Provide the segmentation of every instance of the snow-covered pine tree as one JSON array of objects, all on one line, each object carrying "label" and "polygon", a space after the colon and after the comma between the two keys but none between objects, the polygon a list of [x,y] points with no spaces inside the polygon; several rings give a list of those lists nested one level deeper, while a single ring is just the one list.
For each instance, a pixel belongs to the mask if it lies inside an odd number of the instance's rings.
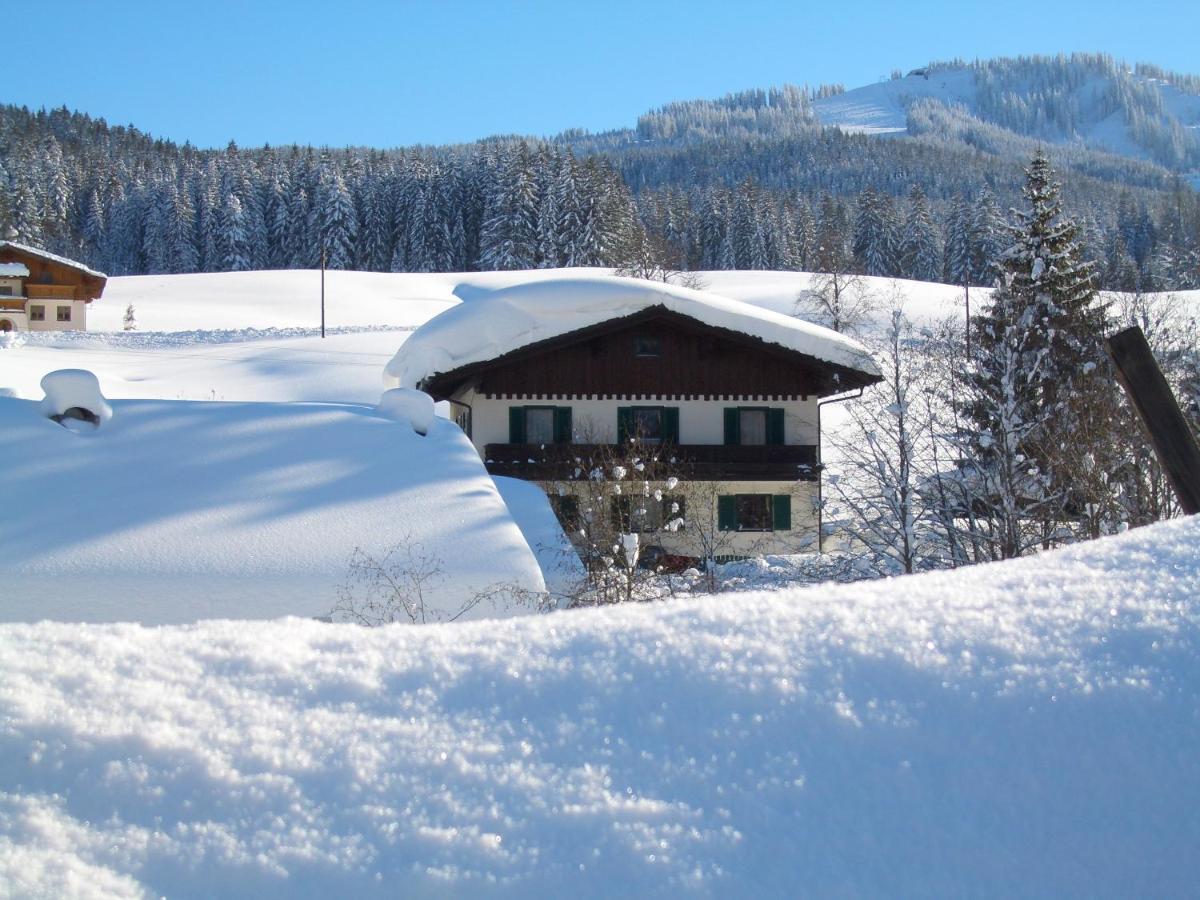
[{"label": "snow-covered pine tree", "polygon": [[974,205],[974,215],[970,222],[970,257],[969,266],[971,283],[977,285],[990,286],[996,277],[995,262],[1000,253],[1004,248],[1004,225],[994,195],[986,189],[980,192]]},{"label": "snow-covered pine tree", "polygon": [[1009,227],[1012,244],[998,259],[998,282],[988,308],[975,322],[977,352],[966,413],[974,423],[973,450],[987,488],[980,502],[994,503],[1002,536],[1001,556],[1018,555],[1030,547],[1025,530],[1032,520],[1039,524],[1038,540],[1044,545],[1052,539],[1056,525],[1078,514],[1082,498],[1079,466],[1107,468],[1113,456],[1111,427],[1114,399],[1101,342],[1106,328],[1106,308],[1097,302],[1092,265],[1082,260],[1075,224],[1062,215],[1059,189],[1046,156],[1039,151],[1029,166],[1024,194],[1029,208],[1014,212],[1015,220]]},{"label": "snow-covered pine tree", "polygon": [[516,142],[509,151],[503,166],[499,184],[488,199],[486,216],[480,242],[480,267],[487,270],[512,270],[535,268],[537,259],[539,199],[537,195],[529,145],[524,142]]},{"label": "snow-covered pine tree", "polygon": [[333,269],[349,269],[353,267],[358,233],[358,218],[352,197],[341,175],[331,167],[327,167],[321,174],[314,210],[316,230],[316,245],[313,249],[318,261],[324,248],[326,267]]},{"label": "snow-covered pine tree", "polygon": [[853,252],[858,268],[863,274],[875,276],[891,276],[897,274],[897,229],[891,199],[868,186],[859,194],[853,234]]},{"label": "snow-covered pine tree", "polygon": [[901,270],[906,277],[923,281],[938,281],[942,271],[942,251],[927,199],[920,187],[916,186],[911,191],[908,199],[909,207],[904,226],[901,244]]},{"label": "snow-covered pine tree", "polygon": [[971,205],[963,195],[956,195],[951,204],[944,235],[944,257],[943,276],[946,283],[960,285],[971,283],[971,248],[973,213]]},{"label": "snow-covered pine tree", "polygon": [[189,273],[199,271],[200,261],[196,244],[195,225],[195,213],[187,186],[174,186],[170,193],[172,209],[169,222],[169,255],[172,273]]},{"label": "snow-covered pine tree", "polygon": [[229,193],[225,198],[220,213],[218,245],[220,257],[220,270],[225,271],[245,271],[250,269],[251,264],[244,215],[241,202],[235,194]]}]

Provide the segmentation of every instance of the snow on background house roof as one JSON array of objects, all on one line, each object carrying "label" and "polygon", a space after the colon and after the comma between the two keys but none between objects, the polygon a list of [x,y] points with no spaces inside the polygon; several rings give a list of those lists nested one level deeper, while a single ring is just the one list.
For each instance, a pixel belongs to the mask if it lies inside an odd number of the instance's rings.
[{"label": "snow on background house roof", "polygon": [[496,358],[532,344],[658,306],[713,326],[733,330],[817,359],[876,376],[881,373],[867,350],[859,342],[820,326],[722,296],[661,283],[608,276],[595,276],[539,280],[491,291],[458,289],[464,302],[437,315],[414,333],[401,347],[386,369],[387,384],[416,388],[427,377]]},{"label": "snow on background house roof", "polygon": [[[363,406],[310,403],[283,404],[113,400],[113,417],[97,430],[84,424],[76,434],[44,417],[37,402],[0,397],[0,503],[0,620],[135,621],[152,624],[189,622],[204,618],[259,618],[327,615],[349,577],[349,564],[356,547],[377,557],[408,535],[439,560],[445,576],[430,584],[433,602],[447,608],[499,581],[541,591],[543,582],[537,563],[473,447],[457,426],[439,418],[426,437]],[[484,606],[473,615],[509,613]]]},{"label": "snow on background house roof", "polygon": [[103,279],[107,278],[106,274],[90,268],[78,261],[51,253],[39,248],[12,241],[0,240],[0,249],[8,247],[37,256],[42,258],[77,270],[89,275]]},{"label": "snow on background house roof", "polygon": [[20,278],[29,276],[29,271],[27,267],[20,263],[4,262],[0,262],[0,277],[11,277]]},{"label": "snow on background house roof", "polygon": [[1194,760],[1200,741],[1200,519],[1193,517],[1014,562],[875,583],[633,606],[468,625],[370,630],[295,620],[150,629],[133,626],[7,625],[0,629],[0,879],[14,895],[293,897],[698,895],[728,897],[1193,896],[1200,876],[1200,768]]}]

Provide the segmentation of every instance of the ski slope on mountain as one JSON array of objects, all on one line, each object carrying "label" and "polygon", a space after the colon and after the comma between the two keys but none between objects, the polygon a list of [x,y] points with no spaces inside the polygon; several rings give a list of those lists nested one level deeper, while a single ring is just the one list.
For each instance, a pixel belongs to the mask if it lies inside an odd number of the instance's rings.
[{"label": "ski slope on mountain", "polygon": [[847,132],[884,135],[907,132],[907,103],[916,98],[930,98],[946,103],[961,103],[971,107],[975,96],[974,75],[969,69],[935,71],[931,74],[910,74],[900,79],[890,79],[856,88],[837,95],[815,99],[812,105],[819,122],[826,126],[835,126]]},{"label": "ski slope on mountain", "polygon": [[1200,519],[1166,523],[1016,562],[852,586],[741,595],[462,625],[370,630],[295,620],[158,628],[44,624],[0,626],[0,881],[13,896],[176,897],[713,896],[1190,897],[1200,876],[1197,748],[1200,744]]}]

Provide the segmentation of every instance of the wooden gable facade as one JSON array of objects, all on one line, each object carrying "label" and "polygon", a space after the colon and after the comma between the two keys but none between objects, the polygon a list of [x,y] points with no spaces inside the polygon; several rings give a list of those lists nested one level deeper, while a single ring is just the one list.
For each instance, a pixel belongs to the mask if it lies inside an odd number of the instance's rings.
[{"label": "wooden gable facade", "polygon": [[421,387],[437,399],[451,399],[466,386],[485,396],[574,396],[579,397],[656,395],[686,399],[706,399],[730,396],[784,397],[802,398],[825,396],[865,386],[877,380],[858,371],[829,363],[733,330],[715,327],[659,306],[520,348],[497,358],[432,376]]},{"label": "wooden gable facade", "polygon": [[24,278],[25,298],[33,300],[76,300],[90,303],[101,296],[106,283],[105,277],[71,261],[16,244],[0,240],[0,263],[20,263],[28,269],[29,275]]}]

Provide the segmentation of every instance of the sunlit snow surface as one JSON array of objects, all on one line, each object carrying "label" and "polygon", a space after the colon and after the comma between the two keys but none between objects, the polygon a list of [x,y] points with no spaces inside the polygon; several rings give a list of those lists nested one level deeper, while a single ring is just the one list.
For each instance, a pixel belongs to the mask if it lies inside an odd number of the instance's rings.
[{"label": "sunlit snow surface", "polygon": [[1192,518],[1019,562],[842,588],[746,595],[454,626],[368,630],[296,620],[164,628],[45,624],[0,626],[0,885],[16,896],[674,896],[1193,896],[1200,874],[1200,715],[1200,521]]},{"label": "sunlit snow surface", "polygon": [[[364,592],[350,581],[350,562],[358,550],[378,560],[403,543],[436,560],[440,573],[426,585],[430,603],[450,616],[473,594],[504,584],[538,592],[545,586],[535,559],[470,441],[455,424],[440,418],[424,437],[369,406],[325,403],[231,403],[160,400],[113,400],[113,417],[98,429],[82,422],[80,434],[49,421],[38,402],[0,397],[0,580],[0,621],[136,621],[148,624],[180,624],[207,618],[251,618],[329,614],[344,587]],[[65,397],[78,398],[81,376],[66,376]],[[497,615],[503,610],[479,605],[469,615]]]}]

